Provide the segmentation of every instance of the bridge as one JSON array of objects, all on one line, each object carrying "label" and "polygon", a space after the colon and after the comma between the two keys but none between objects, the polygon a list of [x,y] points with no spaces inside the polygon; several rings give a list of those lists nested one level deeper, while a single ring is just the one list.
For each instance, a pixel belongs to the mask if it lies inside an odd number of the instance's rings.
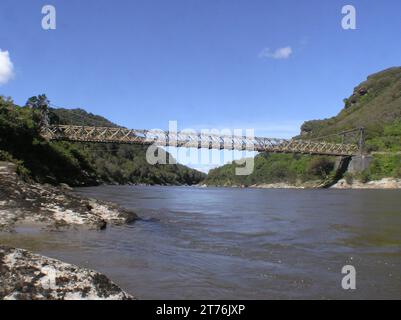
[{"label": "bridge", "polygon": [[[47,125],[42,128],[42,136],[48,140],[59,141],[102,143],[109,143],[164,146],[226,150],[252,151],[276,153],[293,153],[319,155],[340,156],[354,156],[363,154],[364,138],[364,129],[360,128],[335,134],[325,137],[310,139],[284,139],[227,135],[221,135],[193,132],[172,132],[156,130],[141,130],[129,129],[118,127],[101,127],[69,125]],[[350,135],[354,137],[358,135],[358,141],[353,143],[348,142],[346,138]]]}]

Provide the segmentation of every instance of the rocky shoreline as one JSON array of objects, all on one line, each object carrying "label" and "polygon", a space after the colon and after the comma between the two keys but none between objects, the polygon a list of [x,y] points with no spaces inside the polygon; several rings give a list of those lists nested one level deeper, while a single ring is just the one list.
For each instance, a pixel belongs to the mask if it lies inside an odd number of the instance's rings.
[{"label": "rocky shoreline", "polygon": [[[364,182],[358,181],[352,181],[352,183],[347,182],[346,179],[341,179],[336,183],[328,188],[333,189],[349,189],[362,190],[366,189],[377,190],[397,190],[401,189],[401,179],[393,178],[385,178],[375,181]],[[235,188],[242,188],[265,189],[322,189],[322,181],[308,181],[308,182],[296,184],[290,184],[283,182],[279,183],[263,184],[257,184],[249,186],[231,185],[220,186],[204,185],[198,186],[202,188],[212,187]]]},{"label": "rocky shoreline", "polygon": [[[335,184],[328,188],[330,189],[358,189],[362,190],[366,189],[379,190],[394,190],[401,189],[401,179],[391,178],[384,178],[380,180],[366,182],[356,181],[356,180],[351,183],[348,183],[345,178],[340,180]],[[309,182],[305,183],[294,185],[284,183],[264,184],[250,186],[250,188],[269,189],[321,189],[321,183],[315,182]]]},{"label": "rocky shoreline", "polygon": [[[72,193],[70,188],[66,185],[57,187],[26,182],[20,179],[16,172],[16,166],[8,162],[0,162],[0,232],[13,232],[18,225],[26,223],[35,224],[52,229],[75,228],[81,227],[100,230],[106,228],[108,224],[123,224],[133,222],[139,218],[135,213],[108,202],[84,198]],[[61,299],[65,300],[100,299],[124,300],[133,298],[109,280],[106,276],[94,271],[82,268],[20,249],[4,247],[0,245],[0,299]]]},{"label": "rocky shoreline", "polygon": [[358,181],[352,181],[352,183],[347,182],[344,178],[340,180],[334,185],[330,188],[337,189],[361,189],[384,190],[394,190],[401,189],[401,179],[391,178],[383,178],[383,179],[375,181],[370,181],[365,183]]},{"label": "rocky shoreline", "polygon": [[123,224],[133,222],[138,218],[135,213],[108,202],[85,198],[72,193],[69,187],[65,185],[58,187],[33,183],[28,183],[20,179],[16,173],[16,169],[14,164],[6,162],[0,162],[0,230],[12,231],[17,224],[25,222],[41,224],[51,228],[76,227],[80,226],[92,229],[103,229],[107,227],[107,224]]}]

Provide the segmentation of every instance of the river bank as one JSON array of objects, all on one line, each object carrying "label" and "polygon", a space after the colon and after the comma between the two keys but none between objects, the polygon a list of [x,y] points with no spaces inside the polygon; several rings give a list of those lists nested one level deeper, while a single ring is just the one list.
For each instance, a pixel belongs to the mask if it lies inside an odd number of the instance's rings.
[{"label": "river bank", "polygon": [[[366,189],[381,190],[392,190],[401,189],[401,179],[393,178],[384,178],[380,180],[364,182],[356,180],[349,182],[345,179],[341,179],[336,183],[329,188],[333,189],[358,189],[362,190]],[[321,182],[311,181],[303,183],[294,185],[283,183],[253,185],[249,188],[270,189],[317,189],[322,188]]]},{"label": "river bank", "polygon": [[350,183],[345,180],[347,179],[342,179],[340,180],[334,185],[330,188],[337,189],[363,189],[386,190],[392,190],[401,189],[401,179],[393,178],[382,178],[384,179],[373,181],[365,182],[357,181],[353,181]]},{"label": "river bank", "polygon": [[[384,178],[380,180],[364,182],[356,180],[349,182],[345,179],[341,179],[328,188],[335,189],[354,189],[359,190],[369,189],[378,190],[396,190],[401,189],[401,179],[393,178]],[[248,186],[242,185],[226,185],[222,186],[206,185],[199,185],[203,188],[212,187],[237,188],[266,189],[322,189],[322,181],[308,181],[303,183],[292,184],[283,182],[266,184],[256,184]]]},{"label": "river bank", "polygon": [[[85,228],[99,230],[105,229],[108,224],[116,225],[129,223],[139,219],[135,213],[112,203],[98,200],[85,198],[72,193],[70,188],[66,185],[58,187],[25,182],[18,177],[15,164],[7,162],[0,162],[0,231],[7,232],[13,232],[16,226],[27,223],[40,226],[47,229],[54,230],[73,228]],[[88,269],[83,269],[76,266],[20,249],[4,247],[0,246],[0,299],[92,299],[124,299],[133,299],[113,283],[104,275]]]},{"label": "river bank", "polygon": [[50,228],[77,227],[84,227],[94,229],[103,229],[107,227],[107,224],[121,224],[133,222],[138,218],[135,213],[120,207],[110,202],[100,201],[93,199],[89,199],[73,194],[68,186],[64,185],[57,187],[35,183],[28,183],[19,178],[16,172],[16,168],[14,164],[7,162],[0,162],[0,230],[5,230],[12,231],[16,224],[26,222],[40,224]]}]

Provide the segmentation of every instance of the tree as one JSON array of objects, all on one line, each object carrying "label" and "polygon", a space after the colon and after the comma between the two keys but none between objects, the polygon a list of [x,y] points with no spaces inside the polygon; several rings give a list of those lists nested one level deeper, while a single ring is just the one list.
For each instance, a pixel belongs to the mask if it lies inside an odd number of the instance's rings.
[{"label": "tree", "polygon": [[334,168],[334,163],[330,158],[326,157],[316,157],[311,160],[309,167],[309,172],[314,175],[322,177],[326,177]]},{"label": "tree", "polygon": [[40,128],[47,127],[49,124],[49,108],[50,102],[45,94],[41,94],[43,95],[34,96],[28,99],[25,106],[30,108],[34,110],[38,110],[40,114],[39,125]]},{"label": "tree", "polygon": [[34,96],[28,99],[25,106],[33,109],[37,109],[39,110],[44,109],[48,109],[50,102],[45,94],[41,94],[43,95]]}]

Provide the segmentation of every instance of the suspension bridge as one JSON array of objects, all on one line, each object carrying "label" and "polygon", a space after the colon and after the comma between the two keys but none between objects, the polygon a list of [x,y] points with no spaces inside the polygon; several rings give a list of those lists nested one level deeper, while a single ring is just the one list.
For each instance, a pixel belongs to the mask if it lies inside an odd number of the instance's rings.
[{"label": "suspension bridge", "polygon": [[57,141],[127,144],[146,145],[152,145],[168,147],[204,148],[208,149],[250,151],[277,153],[292,153],[318,155],[341,156],[346,156],[350,157],[364,154],[364,129],[360,128],[333,134],[329,136],[310,139],[284,139],[228,135],[222,135],[197,132],[173,132],[157,130],[141,130],[129,129],[118,127],[103,127],[68,125],[47,125],[42,127],[42,136],[48,140]]}]

